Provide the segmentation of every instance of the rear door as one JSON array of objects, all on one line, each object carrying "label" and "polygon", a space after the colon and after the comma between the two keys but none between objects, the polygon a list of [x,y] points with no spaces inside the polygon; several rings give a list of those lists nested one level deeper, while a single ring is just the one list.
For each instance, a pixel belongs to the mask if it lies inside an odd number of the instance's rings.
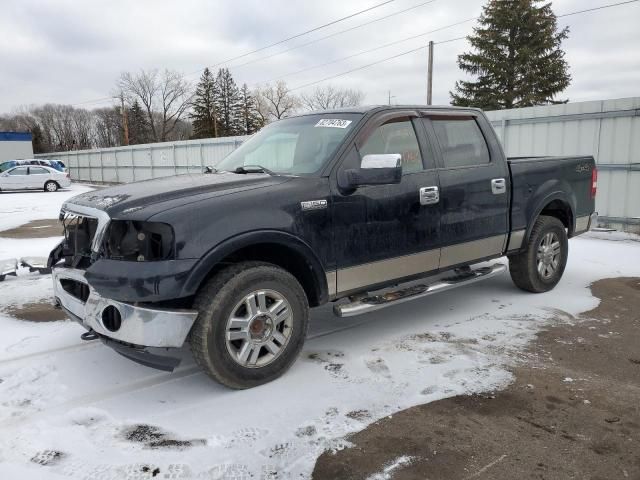
[{"label": "rear door", "polygon": [[440,268],[444,269],[458,265],[464,265],[483,258],[499,256],[503,253],[508,231],[509,193],[510,189],[508,168],[498,147],[487,140],[493,133],[485,120],[473,111],[457,113],[424,112],[423,123],[436,148],[440,189],[440,236],[442,243]]},{"label": "rear door", "polygon": [[[434,152],[428,144],[417,112],[406,111],[384,112],[371,119],[359,134],[347,155],[334,173],[332,181],[332,212],[336,258],[336,286],[338,294],[360,290],[364,287],[383,284],[396,279],[414,276],[437,269],[439,260],[439,243],[440,211],[436,201],[421,199],[421,189],[430,188],[437,194],[438,182]],[[341,190],[339,178],[347,169],[359,167],[363,156],[368,154],[400,154],[402,158],[403,174],[400,184],[363,186],[355,190]]]},{"label": "rear door", "polygon": [[46,181],[50,179],[51,173],[45,168],[35,166],[31,166],[29,169],[29,182],[30,188],[43,188]]}]

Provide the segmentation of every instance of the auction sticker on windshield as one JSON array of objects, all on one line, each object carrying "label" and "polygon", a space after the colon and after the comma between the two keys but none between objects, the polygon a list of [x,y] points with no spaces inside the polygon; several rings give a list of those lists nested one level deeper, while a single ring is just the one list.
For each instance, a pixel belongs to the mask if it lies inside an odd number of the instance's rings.
[{"label": "auction sticker on windshield", "polygon": [[341,128],[347,128],[352,122],[351,120],[335,119],[320,119],[314,127],[320,127]]}]

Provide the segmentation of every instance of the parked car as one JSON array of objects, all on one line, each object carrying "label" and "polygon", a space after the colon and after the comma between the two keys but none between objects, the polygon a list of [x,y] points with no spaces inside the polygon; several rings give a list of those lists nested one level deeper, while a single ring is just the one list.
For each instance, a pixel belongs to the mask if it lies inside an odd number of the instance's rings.
[{"label": "parked car", "polygon": [[4,172],[10,168],[20,165],[39,165],[48,167],[53,168],[57,170],[62,172],[66,172],[66,167],[64,163],[60,161],[56,160],[42,159],[23,159],[19,160],[11,160],[0,163],[0,173]]},{"label": "parked car", "polygon": [[20,165],[9,169],[0,174],[0,190],[42,189],[47,192],[54,192],[61,188],[69,187],[71,181],[68,174],[47,166],[34,166]]},{"label": "parked car", "polygon": [[[149,366],[171,370],[180,362],[171,352],[188,341],[197,362],[210,377],[232,388],[249,388],[277,378],[291,366],[305,341],[310,308],[335,301],[334,313],[341,316],[361,314],[488,278],[507,270],[501,263],[473,268],[478,263],[507,255],[512,279],[520,289],[537,293],[549,291],[560,281],[568,259],[568,239],[587,231],[593,223],[597,173],[592,156],[506,158],[487,117],[477,109],[427,106],[397,107],[385,106],[309,114],[282,120],[266,127],[223,160],[212,173],[179,176],[123,185],[79,195],[64,203],[61,214],[67,237],[50,254],[56,301],[88,330],[82,338],[99,339],[126,357]],[[431,278],[423,283],[401,284],[424,277]]]}]

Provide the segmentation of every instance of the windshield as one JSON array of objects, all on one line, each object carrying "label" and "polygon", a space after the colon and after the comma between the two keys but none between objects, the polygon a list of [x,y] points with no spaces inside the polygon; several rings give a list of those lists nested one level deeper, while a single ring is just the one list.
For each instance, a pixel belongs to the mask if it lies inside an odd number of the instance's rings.
[{"label": "windshield", "polygon": [[312,174],[319,171],[333,154],[346,136],[355,127],[362,114],[327,114],[311,115],[286,119],[274,123],[264,128],[240,146],[215,167],[219,170],[231,171],[244,166],[260,166],[272,172],[299,175]]},{"label": "windshield", "polygon": [[17,162],[13,161],[8,161],[0,164],[0,173],[4,172],[9,169],[17,165]]}]

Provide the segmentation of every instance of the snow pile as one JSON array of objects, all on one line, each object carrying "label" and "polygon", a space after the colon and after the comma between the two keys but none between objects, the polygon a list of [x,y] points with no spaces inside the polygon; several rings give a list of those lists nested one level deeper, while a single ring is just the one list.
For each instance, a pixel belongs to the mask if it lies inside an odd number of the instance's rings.
[{"label": "snow pile", "polygon": [[[23,272],[0,285],[0,478],[40,479],[45,478],[136,479],[148,478],[267,479],[309,478],[317,457],[325,450],[334,451],[350,446],[345,437],[378,419],[408,407],[455,395],[502,388],[513,379],[506,366],[523,359],[522,349],[552,317],[568,320],[598,304],[587,285],[600,278],[640,274],[640,245],[631,239],[608,241],[583,236],[570,241],[570,258],[563,280],[554,291],[539,296],[516,290],[507,274],[466,287],[358,317],[343,319],[334,317],[329,306],[312,310],[309,335],[300,359],[284,377],[272,383],[246,391],[231,391],[212,382],[197,368],[186,349],[182,365],[172,374],[149,369],[124,359],[98,342],[82,343],[78,338],[83,329],[72,322],[31,323],[14,319],[3,313],[9,304],[36,302],[50,294],[49,278]],[[21,241],[18,246],[0,237],[0,251],[41,249],[40,240]],[[375,478],[388,478],[400,469],[406,460],[398,459]]]}]

